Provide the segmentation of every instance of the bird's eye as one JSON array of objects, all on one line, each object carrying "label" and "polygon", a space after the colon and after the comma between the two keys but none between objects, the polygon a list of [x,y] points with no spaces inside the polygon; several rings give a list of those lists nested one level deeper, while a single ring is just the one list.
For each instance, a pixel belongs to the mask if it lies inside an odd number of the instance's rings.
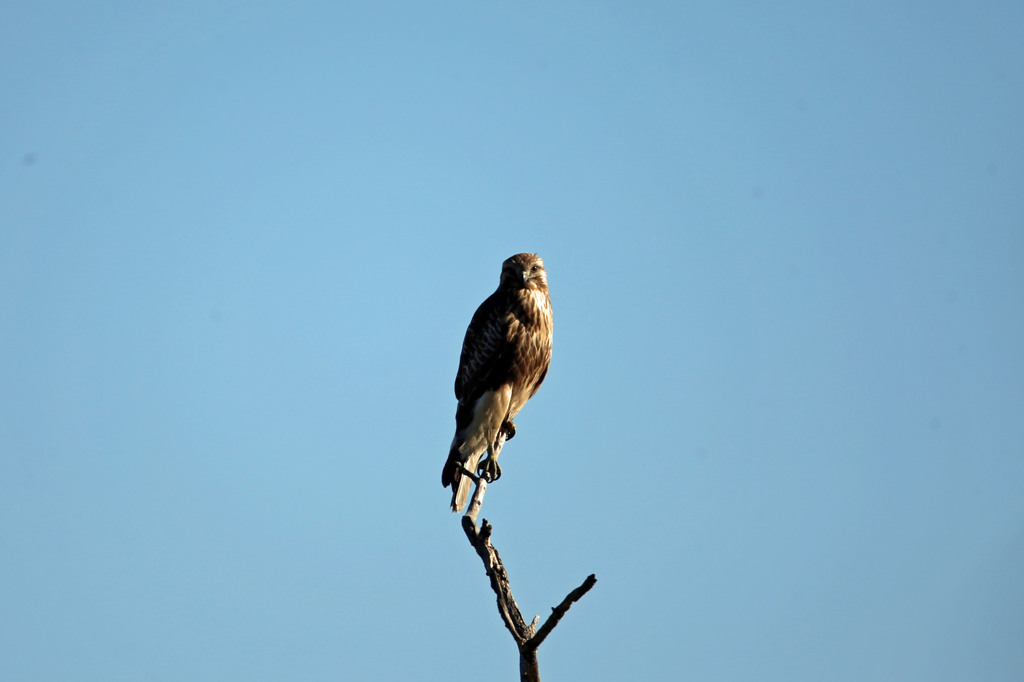
[{"label": "bird's eye", "polygon": [[536,264],[532,266],[531,271],[531,272],[535,272],[539,270],[539,265],[536,265]]}]

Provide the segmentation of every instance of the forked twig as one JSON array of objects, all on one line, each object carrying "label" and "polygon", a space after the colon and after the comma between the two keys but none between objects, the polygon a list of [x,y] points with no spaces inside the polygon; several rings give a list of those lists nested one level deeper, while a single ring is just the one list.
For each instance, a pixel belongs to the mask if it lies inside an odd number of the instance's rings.
[{"label": "forked twig", "polygon": [[[506,627],[515,639],[520,656],[520,682],[540,682],[537,658],[537,649],[575,602],[579,601],[597,582],[595,575],[589,575],[581,585],[570,592],[552,612],[538,631],[539,615],[530,624],[525,621],[512,593],[507,572],[496,549],[491,542],[493,528],[486,519],[482,520],[480,528],[475,523],[481,508],[487,485],[486,478],[474,474],[472,478],[476,484],[476,489],[462,521],[464,532],[483,563],[496,598],[499,613]],[[502,433],[494,450],[499,451],[505,439]]]}]

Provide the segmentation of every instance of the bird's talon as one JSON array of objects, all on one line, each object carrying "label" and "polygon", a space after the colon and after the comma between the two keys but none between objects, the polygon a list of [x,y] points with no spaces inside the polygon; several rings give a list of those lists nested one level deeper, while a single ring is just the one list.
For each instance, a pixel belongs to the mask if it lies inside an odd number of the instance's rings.
[{"label": "bird's talon", "polygon": [[501,468],[496,459],[491,458],[489,457],[482,462],[480,466],[480,475],[486,479],[490,483],[497,481],[501,476]]},{"label": "bird's talon", "polygon": [[516,427],[514,423],[510,420],[505,421],[502,427],[505,435],[505,440],[508,441],[514,437],[516,433]]}]

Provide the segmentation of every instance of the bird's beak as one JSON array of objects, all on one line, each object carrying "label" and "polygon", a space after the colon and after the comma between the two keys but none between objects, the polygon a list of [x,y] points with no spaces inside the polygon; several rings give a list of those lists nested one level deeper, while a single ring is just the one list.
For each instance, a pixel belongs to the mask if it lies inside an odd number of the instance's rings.
[{"label": "bird's beak", "polygon": [[529,280],[530,276],[530,272],[527,270],[523,270],[522,275],[522,280],[524,284]]}]

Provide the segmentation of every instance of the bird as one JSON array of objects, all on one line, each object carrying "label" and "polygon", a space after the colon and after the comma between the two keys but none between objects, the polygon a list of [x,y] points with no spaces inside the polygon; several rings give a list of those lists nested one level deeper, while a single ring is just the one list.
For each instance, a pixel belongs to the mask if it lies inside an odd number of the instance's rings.
[{"label": "bird", "polygon": [[[515,435],[514,419],[526,403],[537,391],[547,375],[553,348],[553,319],[546,272],[542,258],[532,253],[519,253],[503,261],[498,288],[477,309],[466,331],[455,381],[456,413],[456,430],[442,474],[442,486],[452,488],[451,511],[461,513],[469,496],[472,480],[463,470],[476,474],[479,468],[490,482],[497,479],[502,473],[497,463],[496,442],[502,433],[508,441]],[[480,459],[485,453],[489,455],[481,466]]]}]

